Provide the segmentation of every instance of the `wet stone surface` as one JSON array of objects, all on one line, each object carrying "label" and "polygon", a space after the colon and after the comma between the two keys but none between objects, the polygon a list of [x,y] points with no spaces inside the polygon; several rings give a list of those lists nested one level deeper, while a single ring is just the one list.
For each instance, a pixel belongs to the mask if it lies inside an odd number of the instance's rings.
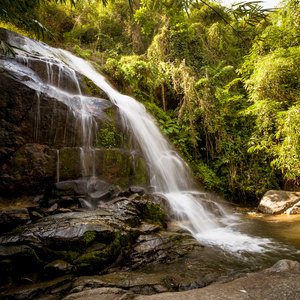
[{"label": "wet stone surface", "polygon": [[[162,207],[167,207],[165,198],[158,194],[147,194],[144,189],[136,187],[125,190],[99,179],[93,178],[89,180],[82,179],[57,183],[47,195],[28,199],[19,199],[13,206],[5,202],[1,202],[2,213],[8,216],[10,211],[14,211],[14,215],[22,214],[18,217],[10,218],[10,226],[0,234],[0,264],[1,268],[0,283],[0,294],[3,299],[38,299],[42,296],[48,299],[80,299],[90,289],[89,295],[96,298],[97,292],[104,299],[119,299],[121,294],[130,299],[139,294],[151,295],[157,293],[195,288],[203,286],[201,279],[203,274],[199,275],[199,267],[184,277],[176,273],[186,264],[181,261],[190,255],[200,256],[204,248],[195,239],[172,224]],[[3,217],[1,222],[7,222],[8,218]],[[82,206],[81,201],[87,203],[86,207]],[[174,264],[174,269],[170,268]]]}]

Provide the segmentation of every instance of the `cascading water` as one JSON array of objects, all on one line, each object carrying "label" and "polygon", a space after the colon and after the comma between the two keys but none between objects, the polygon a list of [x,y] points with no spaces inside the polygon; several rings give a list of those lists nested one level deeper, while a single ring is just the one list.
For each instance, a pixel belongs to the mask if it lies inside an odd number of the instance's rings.
[{"label": "cascading water", "polygon": [[[251,237],[231,229],[232,226],[238,222],[238,218],[227,214],[224,208],[219,204],[213,201],[208,193],[200,192],[196,190],[187,165],[172,148],[152,119],[146,111],[145,107],[131,97],[121,94],[115,90],[106,82],[105,78],[93,69],[90,64],[64,50],[59,50],[59,54],[63,56],[68,65],[89,78],[99,87],[106,92],[112,102],[119,107],[123,121],[140,145],[143,156],[149,165],[150,179],[150,183],[156,192],[161,193],[167,198],[174,214],[178,221],[180,226],[185,228],[200,242],[220,246],[224,249],[233,252],[249,251],[252,252],[261,252],[269,250],[267,244],[271,244],[270,240]],[[219,218],[210,211],[209,207],[218,212]]]},{"label": "cascading water", "polygon": [[[156,192],[163,194],[168,200],[173,212],[181,226],[190,231],[199,242],[216,245],[232,252],[260,252],[267,251],[270,240],[251,237],[232,228],[239,222],[238,218],[227,214],[220,204],[212,200],[210,194],[196,190],[187,165],[171,147],[151,118],[143,105],[128,96],[120,94],[109,85],[102,76],[93,69],[90,64],[66,51],[52,48],[42,43],[24,38],[18,41],[18,46],[31,53],[36,53],[47,59],[56,61],[60,67],[58,76],[62,78],[62,71],[67,65],[76,71],[81,73],[90,79],[107,94],[112,102],[119,107],[122,119],[125,125],[132,133],[135,139],[139,144],[145,160],[149,166],[150,183]],[[83,131],[85,138],[81,150],[82,161],[85,162],[85,148],[91,146],[91,130],[94,129],[93,120],[89,118],[89,112],[86,102],[88,98],[81,95],[79,85],[77,81],[79,95],[64,97],[64,93],[60,92],[60,98],[68,103],[75,113],[79,105],[81,109]],[[39,85],[38,90],[51,94],[58,92],[55,86],[42,88]],[[48,75],[53,82],[53,75],[49,68]],[[35,85],[34,78],[28,84]],[[10,40],[10,44],[15,44],[16,40]],[[24,66],[24,73],[29,72]],[[71,98],[74,103],[69,103]],[[217,215],[212,212],[217,211]]]},{"label": "cascading water", "polygon": [[[85,171],[91,160],[95,157],[92,146],[94,141],[97,130],[97,124],[88,106],[87,96],[82,95],[80,85],[75,70],[69,67],[48,50],[52,49],[45,44],[23,37],[17,36],[13,36],[12,43],[20,45],[26,51],[31,53],[30,59],[27,57],[26,52],[20,51],[15,60],[7,59],[2,62],[3,68],[12,71],[15,76],[24,81],[25,84],[36,91],[35,120],[33,138],[35,142],[39,142],[40,137],[46,139],[40,131],[41,115],[41,100],[44,94],[48,97],[57,99],[67,105],[68,109],[66,114],[67,116],[65,123],[74,128],[81,127],[80,155],[82,170],[82,175],[85,176]],[[65,126],[63,137],[63,147],[74,147],[78,144],[75,134],[71,134],[68,130],[68,126]],[[56,138],[56,120],[52,117],[51,126],[46,134],[55,144]],[[59,167],[60,162],[58,155],[57,164],[57,179],[59,182]],[[38,72],[32,70],[35,66]],[[43,74],[42,69],[46,70]]]}]

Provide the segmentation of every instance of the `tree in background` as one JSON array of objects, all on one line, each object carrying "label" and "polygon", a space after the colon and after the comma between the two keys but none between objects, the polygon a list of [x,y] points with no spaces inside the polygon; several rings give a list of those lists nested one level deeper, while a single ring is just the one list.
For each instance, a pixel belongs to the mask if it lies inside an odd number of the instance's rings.
[{"label": "tree in background", "polygon": [[[55,44],[73,51],[77,55],[95,62],[97,67],[108,75],[123,92],[131,95],[146,105],[149,111],[155,116],[158,126],[190,164],[196,177],[206,188],[217,191],[232,200],[256,202],[265,191],[282,187],[288,183],[298,184],[299,162],[298,136],[299,62],[299,1],[291,0],[276,12],[270,12],[263,9],[257,1],[241,3],[229,9],[210,1],[198,1],[142,0],[138,1],[118,0],[105,3],[89,0],[76,1],[76,7],[69,1],[32,1],[34,16],[56,36]],[[6,1],[22,1],[18,0],[0,0],[0,4]],[[2,13],[2,20],[8,16]]]},{"label": "tree in background", "polygon": [[249,150],[251,152],[269,156],[271,161],[271,166],[275,169],[280,170],[284,178],[285,187],[292,184],[298,184],[298,179],[300,175],[300,134],[299,130],[300,92],[300,4],[299,0],[292,0],[287,2],[284,6],[272,15],[271,23],[264,31],[257,42],[253,47],[249,56],[246,58],[243,69],[244,78],[252,105],[245,111],[249,114],[255,115],[256,123],[256,127],[251,139],[251,146]]}]

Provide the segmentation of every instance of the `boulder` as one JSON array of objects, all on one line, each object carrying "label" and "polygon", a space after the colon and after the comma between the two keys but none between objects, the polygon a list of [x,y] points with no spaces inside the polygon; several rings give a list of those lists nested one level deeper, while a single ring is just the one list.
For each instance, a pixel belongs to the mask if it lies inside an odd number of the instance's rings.
[{"label": "boulder", "polygon": [[286,211],[287,214],[292,214],[290,215],[296,214],[300,214],[300,201],[299,201]]},{"label": "boulder", "polygon": [[259,204],[258,209],[260,212],[270,214],[278,214],[285,213],[289,208],[293,207],[296,203],[300,202],[300,192],[295,192],[276,190],[271,190],[267,192],[266,192]]},{"label": "boulder", "polygon": [[56,260],[48,264],[44,267],[45,271],[50,275],[48,276],[56,277],[64,275],[71,273],[73,266],[70,264],[64,261],[60,260]]}]

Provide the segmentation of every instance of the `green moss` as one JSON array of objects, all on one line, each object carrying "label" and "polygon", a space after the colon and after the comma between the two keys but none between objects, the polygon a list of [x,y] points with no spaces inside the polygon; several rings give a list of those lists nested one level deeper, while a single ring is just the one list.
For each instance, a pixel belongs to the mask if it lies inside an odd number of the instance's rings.
[{"label": "green moss", "polygon": [[65,261],[73,265],[74,265],[77,259],[80,255],[80,253],[73,251],[51,251],[51,255],[48,256],[48,260],[51,257],[50,261],[51,260],[57,260],[57,259]]},{"label": "green moss", "polygon": [[30,248],[23,252],[19,254],[18,260],[19,259],[21,259],[23,263],[27,265],[28,264],[36,264],[40,262],[40,259],[36,253],[34,249]]},{"label": "green moss", "polygon": [[97,270],[101,270],[108,266],[115,261],[121,252],[123,246],[125,247],[128,243],[128,236],[123,237],[121,231],[115,235],[115,238],[111,244],[102,250],[98,250],[86,253],[80,256],[76,262],[77,272],[89,273]]},{"label": "green moss", "polygon": [[132,158],[128,153],[117,150],[113,150],[109,151],[106,151],[103,156],[103,161],[104,171],[102,175],[104,179],[105,179],[115,185],[119,185],[122,189],[128,187],[130,181],[131,169],[130,169]]},{"label": "green moss", "polygon": [[116,107],[112,106],[106,109],[105,110],[106,115],[112,120],[114,120],[114,116],[115,108]]},{"label": "green moss", "polygon": [[133,182],[138,184],[143,185],[147,183],[147,178],[146,165],[144,159],[139,157],[135,157],[135,160],[133,174]]},{"label": "green moss", "polygon": [[83,239],[85,244],[89,244],[94,241],[97,235],[97,233],[95,232],[86,232],[85,234],[84,232],[84,237]]},{"label": "green moss", "polygon": [[128,221],[128,224],[132,227],[138,227],[141,223],[140,219],[138,218],[140,217],[135,217],[131,219]]},{"label": "green moss", "polygon": [[95,143],[95,147],[100,148],[108,149],[115,148],[121,148],[122,144],[122,134],[118,133],[115,128],[114,124],[108,122],[104,124],[102,128],[98,131]]},{"label": "green moss", "polygon": [[179,235],[177,236],[176,236],[172,239],[174,243],[181,243],[183,240],[183,236]]},{"label": "green moss", "polygon": [[166,214],[165,213],[160,207],[158,204],[151,203],[147,202],[145,206],[142,208],[140,218],[144,221],[150,223],[158,224],[164,228],[166,228],[167,222]]},{"label": "green moss", "polygon": [[60,151],[59,159],[60,161],[60,176],[63,178],[72,178],[72,176],[75,172],[75,167],[76,157],[74,149],[65,149],[62,151]]}]

